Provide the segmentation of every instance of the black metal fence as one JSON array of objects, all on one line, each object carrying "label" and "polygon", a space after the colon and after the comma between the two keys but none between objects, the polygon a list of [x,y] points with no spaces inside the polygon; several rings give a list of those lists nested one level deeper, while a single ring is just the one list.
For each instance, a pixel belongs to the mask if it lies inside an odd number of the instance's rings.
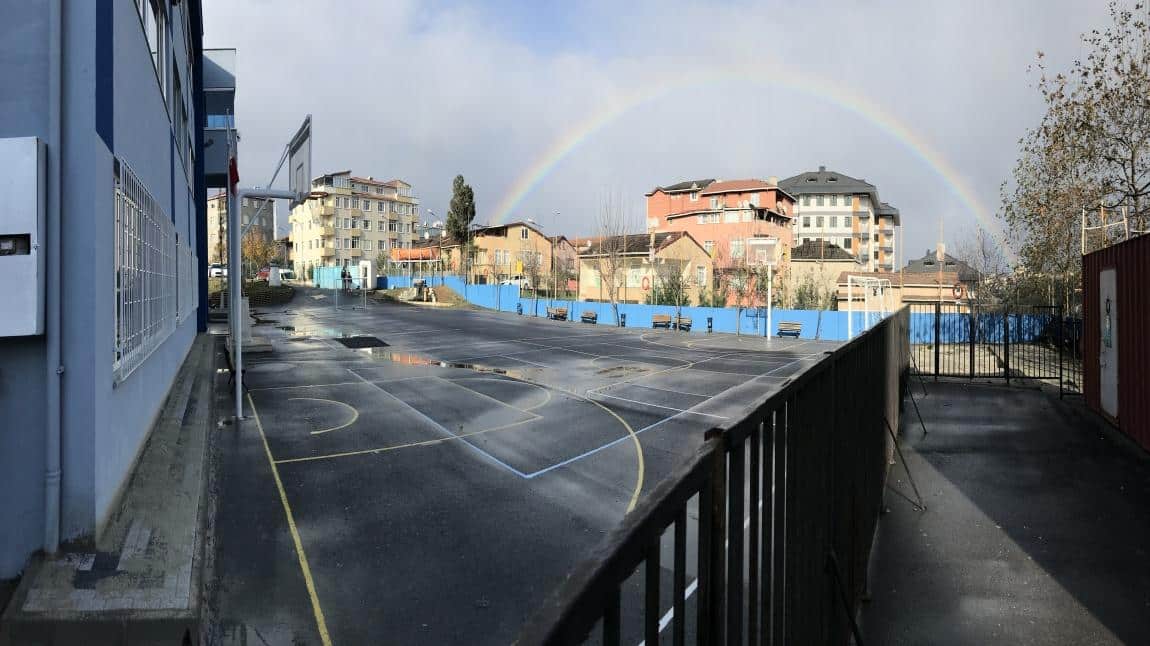
[{"label": "black metal fence", "polygon": [[581,566],[546,602],[522,634],[517,644],[634,643],[657,644],[846,644],[853,628],[856,606],[866,586],[867,564],[881,503],[891,444],[891,429],[897,429],[901,389],[907,374],[909,313],[906,308],[834,352],[725,427],[710,430],[702,447],[651,493],[607,540],[598,556]]},{"label": "black metal fence", "polygon": [[954,304],[925,303],[910,305],[910,323],[909,338],[912,356],[912,367],[918,374],[943,377],[1022,379],[1032,379],[1057,382],[1061,393],[1081,393],[1081,319],[1066,318],[1059,307],[1047,306],[1031,306],[983,308]]}]

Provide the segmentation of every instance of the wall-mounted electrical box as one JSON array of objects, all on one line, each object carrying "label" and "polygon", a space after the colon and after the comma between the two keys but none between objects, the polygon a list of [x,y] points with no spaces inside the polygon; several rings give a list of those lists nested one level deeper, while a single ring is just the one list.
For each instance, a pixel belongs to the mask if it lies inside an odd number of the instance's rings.
[{"label": "wall-mounted electrical box", "polygon": [[4,196],[0,201],[0,298],[4,302],[0,309],[0,337],[43,335],[45,300],[44,236],[46,207],[46,145],[36,137],[0,138],[0,196]]}]

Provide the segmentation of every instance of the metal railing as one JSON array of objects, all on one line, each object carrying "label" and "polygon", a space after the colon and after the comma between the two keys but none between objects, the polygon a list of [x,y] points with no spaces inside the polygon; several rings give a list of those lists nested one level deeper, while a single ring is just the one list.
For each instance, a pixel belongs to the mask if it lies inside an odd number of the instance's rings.
[{"label": "metal railing", "polygon": [[989,378],[1042,380],[1059,383],[1060,394],[1081,393],[1081,320],[1064,317],[1060,308],[1050,306],[983,307],[949,303],[922,303],[910,305],[910,343],[914,369],[918,374],[937,377]]},{"label": "metal railing", "polygon": [[710,430],[702,447],[653,490],[610,536],[594,558],[577,569],[543,605],[517,640],[518,644],[572,644],[599,639],[608,646],[625,643],[720,644],[847,644],[854,625],[855,610],[866,586],[867,563],[880,509],[890,451],[890,430],[898,427],[899,398],[907,373],[908,312],[904,309],[846,344],[723,427]]}]

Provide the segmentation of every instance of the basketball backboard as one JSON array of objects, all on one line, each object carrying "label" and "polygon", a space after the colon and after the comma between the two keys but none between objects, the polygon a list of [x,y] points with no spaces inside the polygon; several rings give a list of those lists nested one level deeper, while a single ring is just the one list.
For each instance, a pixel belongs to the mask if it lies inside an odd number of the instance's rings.
[{"label": "basketball backboard", "polygon": [[305,199],[310,192],[312,153],[311,155],[312,142],[311,117],[309,113],[289,143],[289,190],[298,196],[291,201],[290,209]]},{"label": "basketball backboard", "polygon": [[754,266],[776,266],[778,259],[778,240],[775,238],[748,238],[746,241],[746,250],[748,263]]}]

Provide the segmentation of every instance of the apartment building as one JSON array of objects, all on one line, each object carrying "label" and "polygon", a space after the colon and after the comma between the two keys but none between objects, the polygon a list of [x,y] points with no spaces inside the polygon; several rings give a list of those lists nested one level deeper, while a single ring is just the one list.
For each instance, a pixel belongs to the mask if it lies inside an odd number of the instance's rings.
[{"label": "apartment building", "polygon": [[798,199],[795,211],[794,238],[800,242],[825,241],[838,246],[855,256],[869,272],[893,272],[897,266],[897,236],[901,223],[898,209],[880,200],[876,187],[862,179],[858,179],[821,167],[816,171],[804,172],[781,181],[780,186]]},{"label": "apartment building", "polygon": [[782,259],[793,244],[792,222],[795,198],[779,187],[776,177],[766,179],[720,180],[709,179],[688,181],[664,187],[657,187],[647,194],[647,233],[660,233],[676,231],[690,233],[723,268],[744,258],[747,238],[773,238],[779,241]]},{"label": "apartment building", "polygon": [[291,211],[289,219],[291,231],[293,266],[297,276],[305,278],[313,267],[357,265],[366,260],[378,263],[389,258],[390,250],[410,248],[417,235],[416,228],[419,201],[413,194],[411,185],[401,180],[380,181],[370,177],[356,177],[349,170],[319,176],[312,181],[310,197]]},{"label": "apartment building", "polygon": [[[552,268],[556,267],[562,272],[573,272],[575,263],[575,249],[563,236],[550,237],[534,224],[526,221],[518,221],[501,225],[480,226],[473,228],[470,241],[474,248],[474,257],[470,265],[471,281],[480,284],[496,283],[508,279],[534,275],[553,279]],[[468,271],[467,263],[461,260],[462,246],[454,241],[445,246],[449,268],[454,271]]]},{"label": "apartment building", "polygon": [[[776,177],[765,179],[718,180],[710,179],[686,181],[664,187],[657,187],[647,194],[647,228],[649,233],[679,232],[690,234],[713,260],[714,272],[730,272],[748,258],[748,246],[754,238],[775,240],[779,270],[786,267],[793,242],[792,218],[796,199],[780,187]],[[733,305],[736,296],[730,293],[727,301]]]},{"label": "apartment building", "polygon": [[[17,277],[22,283],[4,282],[0,335],[0,580],[18,576],[36,550],[56,551],[58,544],[90,545],[115,514],[121,492],[198,331],[206,329],[206,201],[203,86],[206,80],[200,0],[153,0],[149,2],[6,2],[0,26],[0,166],[11,181],[0,216],[0,234],[32,242],[23,252],[0,254],[0,276]],[[16,265],[34,262],[40,269],[14,273]],[[10,323],[35,322],[14,330]],[[83,640],[82,628],[72,638]]]},{"label": "apartment building", "polygon": [[[208,264],[228,264],[227,247],[227,193],[221,192],[207,198],[207,230]],[[275,241],[274,230],[276,204],[274,200],[266,200],[258,198],[244,198],[241,208],[241,218],[243,227],[247,231],[245,235],[257,236],[268,242]]]}]

